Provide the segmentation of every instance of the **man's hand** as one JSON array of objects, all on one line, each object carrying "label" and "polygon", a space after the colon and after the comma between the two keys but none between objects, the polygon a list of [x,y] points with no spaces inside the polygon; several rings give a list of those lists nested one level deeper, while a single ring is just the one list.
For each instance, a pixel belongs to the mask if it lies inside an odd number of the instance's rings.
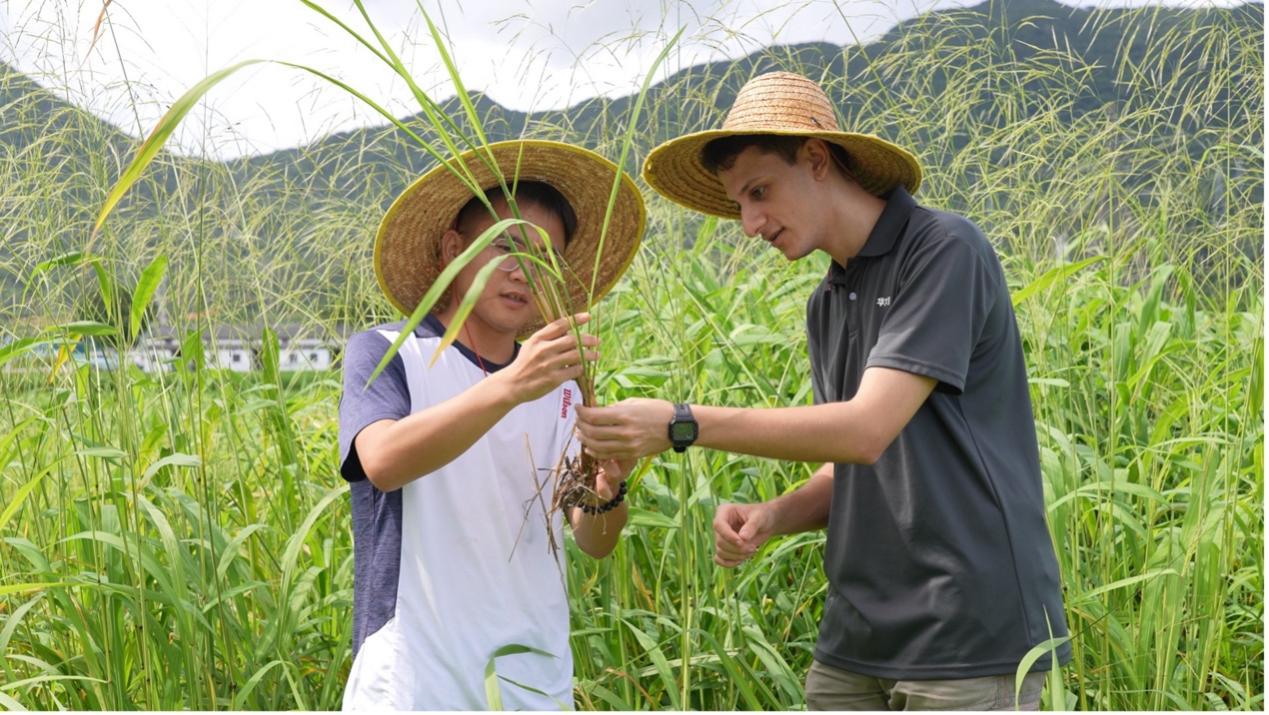
[{"label": "man's hand", "polygon": [[675,413],[672,403],[661,400],[633,398],[606,407],[577,407],[577,431],[587,452],[602,460],[633,460],[662,452],[671,446],[668,434],[668,426]]},{"label": "man's hand", "polygon": [[775,532],[776,521],[775,508],[768,502],[750,505],[736,504],[724,504],[718,507],[713,523],[716,539],[716,550],[714,561],[722,567],[735,567],[751,557]]},{"label": "man's hand", "polygon": [[[583,372],[582,358],[593,361],[598,358],[598,351],[589,350],[579,353],[577,337],[571,333],[572,324],[581,325],[589,321],[589,314],[582,313],[555,320],[537,331],[523,343],[515,360],[505,369],[495,373],[494,377],[502,381],[517,404],[538,399],[568,380],[580,377]],[[581,335],[582,348],[592,348],[598,345],[599,339],[592,335]]]},{"label": "man's hand", "polygon": [[600,470],[596,476],[595,492],[599,503],[605,503],[615,498],[619,490],[621,482],[629,475],[637,464],[638,460],[619,460],[611,459],[600,461]]}]

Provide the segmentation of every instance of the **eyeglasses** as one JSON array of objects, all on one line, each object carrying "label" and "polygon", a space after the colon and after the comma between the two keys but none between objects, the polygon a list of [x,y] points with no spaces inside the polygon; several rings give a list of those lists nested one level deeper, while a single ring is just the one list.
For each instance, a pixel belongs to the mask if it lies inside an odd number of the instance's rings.
[{"label": "eyeglasses", "polygon": [[549,254],[554,253],[555,260],[562,265],[566,265],[563,256],[550,249],[534,251],[517,250],[511,239],[503,237],[496,240],[487,247],[505,257],[497,265],[497,270],[508,273],[514,271],[519,265],[518,257],[509,254],[516,253],[531,253],[539,256],[550,264]]}]

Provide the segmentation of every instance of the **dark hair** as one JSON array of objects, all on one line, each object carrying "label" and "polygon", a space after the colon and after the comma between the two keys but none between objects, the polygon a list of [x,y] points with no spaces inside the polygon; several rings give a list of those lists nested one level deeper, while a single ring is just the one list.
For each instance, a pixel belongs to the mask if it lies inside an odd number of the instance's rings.
[{"label": "dark hair", "polygon": [[[721,171],[730,169],[734,164],[736,157],[749,147],[757,147],[761,152],[779,154],[790,166],[796,162],[797,154],[809,137],[768,134],[752,134],[727,136],[709,142],[701,149],[701,160],[705,169],[716,175]],[[825,141],[834,162],[846,177],[853,179],[849,154],[840,146],[832,142]]]},{"label": "dark hair", "polygon": [[[575,212],[565,197],[554,187],[544,182],[531,180],[522,180],[515,184],[514,197],[518,204],[531,203],[555,214],[564,226],[564,242],[567,247],[577,229],[577,220]],[[488,214],[488,210],[479,197],[473,197],[458,212],[454,226],[461,233],[467,234],[466,230],[479,214]],[[492,202],[505,197],[500,185],[484,189],[485,200]]]}]

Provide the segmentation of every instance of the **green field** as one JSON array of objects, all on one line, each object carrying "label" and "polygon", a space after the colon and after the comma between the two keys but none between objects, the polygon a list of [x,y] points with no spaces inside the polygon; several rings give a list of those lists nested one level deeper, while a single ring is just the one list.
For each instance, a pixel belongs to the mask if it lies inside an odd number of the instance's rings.
[{"label": "green field", "polygon": [[[1264,710],[1263,7],[1161,13],[1155,9],[1081,15],[1075,40],[1031,32],[1044,23],[990,5],[907,22],[872,51],[838,50],[848,75],[826,71],[793,49],[770,49],[749,63],[676,74],[657,87],[634,129],[631,167],[661,136],[718,125],[715,84],[743,81],[755,64],[805,70],[842,97],[844,125],[909,146],[926,166],[918,201],[970,216],[997,246],[1009,280],[1027,355],[1051,531],[1060,565],[1075,658],[1043,703],[1057,709]],[[370,264],[373,228],[408,171],[343,150],[309,155],[321,171],[236,173],[233,166],[163,154],[100,232],[90,238],[91,221],[140,142],[113,152],[111,131],[66,109],[9,96],[2,108],[28,143],[0,143],[0,392],[0,709],[330,709],[338,706],[351,659],[352,547],[348,501],[335,461],[339,372],[290,377],[272,367],[233,376],[197,363],[164,373],[100,370],[57,359],[55,349],[72,341],[132,339],[132,310],[153,288],[148,323],[162,315],[180,335],[208,334],[218,324],[301,323],[315,337],[392,318]],[[821,532],[780,538],[736,571],[713,565],[711,519],[717,502],[764,500],[796,488],[816,467],[691,450],[644,461],[630,486],[631,522],[612,557],[597,563],[568,545],[577,706],[581,709],[799,709],[825,591]],[[705,221],[646,192],[650,215],[644,246],[626,277],[595,311],[605,352],[597,385],[602,402],[642,395],[735,406],[804,405],[812,400],[804,332],[805,300],[828,266],[823,255],[792,265],[727,222]],[[559,116],[525,125],[527,135],[584,142],[616,160],[627,127],[628,102],[579,126]],[[55,352],[38,354],[24,338],[51,342]]]}]

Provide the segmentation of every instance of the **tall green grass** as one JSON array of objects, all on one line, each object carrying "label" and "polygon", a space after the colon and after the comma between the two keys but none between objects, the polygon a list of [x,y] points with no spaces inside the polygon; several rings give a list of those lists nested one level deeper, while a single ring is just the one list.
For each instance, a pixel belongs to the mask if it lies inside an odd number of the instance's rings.
[{"label": "tall green grass", "polygon": [[[263,370],[240,376],[210,369],[196,346],[214,325],[301,322],[312,335],[327,336],[392,317],[369,269],[373,227],[410,170],[389,160],[402,146],[393,134],[370,135],[354,152],[311,154],[311,170],[297,177],[160,154],[94,240],[88,238],[93,218],[136,148],[72,111],[51,117],[32,101],[5,105],[5,122],[38,138],[29,148],[0,155],[0,323],[15,339],[41,337],[58,345],[128,333],[136,310],[102,291],[144,302],[146,266],[166,265],[150,306],[186,339],[188,364],[165,374],[102,371],[8,344],[0,354],[0,708],[324,709],[337,706],[350,661],[352,557],[348,507],[335,461],[338,373],[280,373],[269,331]],[[1264,709],[1263,33],[1233,32],[1235,11],[1195,12],[1172,24],[1156,9],[1089,15],[1089,32],[1120,49],[1112,66],[1090,66],[1077,43],[1026,53],[1016,41],[1035,25],[1003,5],[919,19],[881,54],[843,51],[851,75],[823,74],[829,89],[849,89],[843,124],[911,146],[928,167],[920,201],[963,212],[986,230],[1003,257],[1028,355],[1050,526],[1058,552],[1075,657],[1044,704],[1083,709]],[[714,567],[710,523],[717,502],[771,499],[809,478],[809,467],[692,450],[646,461],[632,483],[630,524],[614,555],[596,563],[568,547],[577,704],[584,709],[799,709],[824,595],[821,533],[779,538],[740,570]],[[791,265],[729,224],[690,215],[649,194],[650,224],[644,248],[620,286],[603,302],[601,401],[643,394],[730,405],[784,405],[810,402],[804,331],[805,300],[827,267],[822,256]],[[648,117],[634,128],[631,166],[662,137],[719,123],[718,84],[740,84],[754,68],[744,65],[728,74],[702,70],[679,74],[649,96]],[[581,141],[616,159],[628,124],[619,104],[581,124],[561,113],[527,128],[528,136]],[[1095,74],[1114,73],[1122,90],[1115,103],[1088,105]],[[801,50],[767,52],[758,61],[822,75]]]}]

